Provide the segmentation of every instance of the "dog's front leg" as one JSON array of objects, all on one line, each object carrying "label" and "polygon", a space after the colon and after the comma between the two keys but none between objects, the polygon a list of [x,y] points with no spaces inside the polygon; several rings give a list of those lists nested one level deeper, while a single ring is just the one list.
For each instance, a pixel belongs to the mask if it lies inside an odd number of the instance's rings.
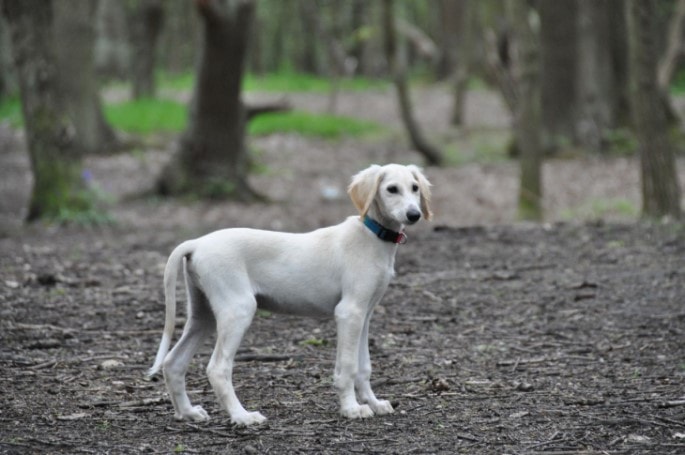
[{"label": "dog's front leg", "polygon": [[355,394],[355,380],[358,370],[358,364],[359,344],[364,324],[365,315],[356,302],[343,300],[337,306],[335,312],[337,327],[337,356],[334,377],[334,383],[339,395],[341,414],[345,417],[354,419],[359,418],[365,418],[373,416],[373,410],[367,405],[360,405],[357,401]]},{"label": "dog's front leg", "polygon": [[388,400],[378,400],[371,388],[370,381],[371,373],[372,369],[368,345],[368,337],[369,325],[372,313],[370,312],[366,317],[361,335],[359,346],[358,369],[355,385],[361,401],[367,403],[375,414],[380,415],[390,414],[394,411],[392,406]]}]

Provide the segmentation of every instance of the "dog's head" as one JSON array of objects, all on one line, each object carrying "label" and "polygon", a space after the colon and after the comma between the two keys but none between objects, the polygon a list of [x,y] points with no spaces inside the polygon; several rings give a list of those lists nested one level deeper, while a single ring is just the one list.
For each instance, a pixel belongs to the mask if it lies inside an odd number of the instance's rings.
[{"label": "dog's head", "polygon": [[416,223],[422,216],[428,221],[432,218],[430,203],[431,194],[430,189],[431,184],[423,174],[420,168],[414,165],[405,166],[396,164],[390,164],[383,166],[373,165],[357,174],[353,177],[348,189],[348,193],[362,217],[366,215],[375,203],[381,215],[403,225]]}]

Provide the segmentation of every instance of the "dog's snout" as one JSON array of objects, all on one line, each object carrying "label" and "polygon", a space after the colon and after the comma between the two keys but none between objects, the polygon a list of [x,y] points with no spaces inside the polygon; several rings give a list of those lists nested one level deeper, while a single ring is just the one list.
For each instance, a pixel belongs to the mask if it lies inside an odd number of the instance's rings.
[{"label": "dog's snout", "polygon": [[421,212],[415,209],[409,209],[406,215],[409,222],[414,223],[418,221],[421,217]]}]

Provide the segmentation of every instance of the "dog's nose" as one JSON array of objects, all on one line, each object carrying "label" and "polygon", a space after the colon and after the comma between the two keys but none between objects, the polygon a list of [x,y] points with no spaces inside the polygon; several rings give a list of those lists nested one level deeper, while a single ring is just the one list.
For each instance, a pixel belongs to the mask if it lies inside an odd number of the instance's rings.
[{"label": "dog's nose", "polygon": [[407,213],[406,215],[409,222],[413,223],[417,222],[420,218],[421,214],[418,210],[414,209],[410,209]]}]

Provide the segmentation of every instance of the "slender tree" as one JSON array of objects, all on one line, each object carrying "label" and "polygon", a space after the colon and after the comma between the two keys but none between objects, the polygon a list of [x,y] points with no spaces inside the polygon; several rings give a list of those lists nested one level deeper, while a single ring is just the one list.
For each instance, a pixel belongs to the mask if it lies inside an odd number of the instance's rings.
[{"label": "slender tree", "polygon": [[95,71],[94,49],[95,39],[94,19],[97,3],[89,0],[54,1],[54,40],[53,44],[56,54],[57,72],[60,88],[58,92],[74,123],[76,138],[86,153],[101,153],[115,150],[120,144],[113,130],[105,119],[100,99],[99,87]]},{"label": "slender tree", "polygon": [[164,11],[161,0],[137,0],[129,3],[129,32],[131,55],[130,67],[133,92],[133,98],[137,99],[155,97],[155,88],[156,49],[163,23]]},{"label": "slender tree", "polygon": [[597,152],[602,151],[606,130],[613,126],[612,115],[612,101],[611,96],[616,92],[612,88],[613,79],[609,41],[609,24],[608,5],[605,1],[589,0],[577,0],[577,54],[578,62],[576,78],[576,93],[577,99],[575,135],[578,144],[587,150]]},{"label": "slender tree", "polygon": [[463,124],[466,95],[467,87],[470,73],[472,48],[474,43],[473,37],[474,21],[475,17],[474,10],[477,6],[473,0],[447,0],[447,4],[454,3],[458,6],[455,20],[457,21],[458,29],[455,46],[457,50],[454,63],[453,80],[454,105],[452,110],[451,119],[451,124],[458,126]]},{"label": "slender tree", "polygon": [[257,197],[247,183],[248,165],[248,156],[245,142],[246,110],[241,99],[241,88],[249,31],[254,11],[254,2],[250,0],[196,0],[196,5],[203,22],[203,42],[192,103],[190,109],[189,124],[180,141],[179,150],[163,173],[159,182],[159,189],[162,194],[172,195],[192,192],[200,196],[214,198],[233,198],[247,200]]},{"label": "slender tree", "polygon": [[83,149],[76,136],[74,124],[60,94],[60,87],[54,48],[55,36],[53,32],[53,4],[51,0],[3,0],[2,11],[10,30],[14,63],[19,84],[27,143],[34,180],[28,213],[29,222],[40,218],[56,218],[67,212],[89,211],[91,201],[85,194],[81,163]]},{"label": "slender tree", "polygon": [[670,140],[663,99],[665,95],[659,88],[657,80],[657,33],[656,10],[658,2],[654,0],[630,0],[627,11],[630,41],[631,100],[634,123],[640,147],[641,177],[643,204],[642,208],[643,216],[656,218],[666,216],[681,218],[681,197],[672,144]]},{"label": "slender tree", "polygon": [[398,51],[393,0],[383,0],[383,24],[385,43],[385,54],[394,82],[399,102],[402,119],[414,148],[425,157],[429,165],[440,165],[443,161],[442,152],[426,140],[414,116],[411,101],[405,66],[401,60]]},{"label": "slender tree", "polygon": [[525,0],[508,0],[516,50],[516,67],[515,78],[518,96],[514,122],[514,132],[520,155],[520,183],[518,213],[520,218],[530,220],[540,220],[542,216],[542,202],[541,168],[542,158],[541,127],[541,96],[538,35],[539,19],[536,11],[529,7]]}]

